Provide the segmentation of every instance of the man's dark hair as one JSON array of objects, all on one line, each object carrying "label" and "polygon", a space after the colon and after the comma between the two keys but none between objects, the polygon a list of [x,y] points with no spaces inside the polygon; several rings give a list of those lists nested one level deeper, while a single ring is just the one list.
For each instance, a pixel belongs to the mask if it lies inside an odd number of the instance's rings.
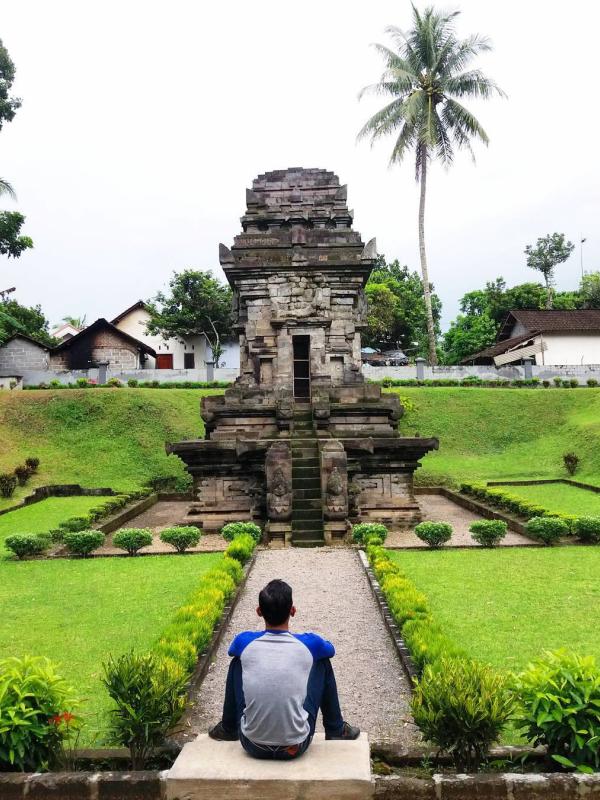
[{"label": "man's dark hair", "polygon": [[277,626],[283,624],[289,618],[292,605],[292,589],[287,583],[279,579],[274,579],[263,588],[259,594],[259,606],[263,617],[268,625],[273,626]]}]

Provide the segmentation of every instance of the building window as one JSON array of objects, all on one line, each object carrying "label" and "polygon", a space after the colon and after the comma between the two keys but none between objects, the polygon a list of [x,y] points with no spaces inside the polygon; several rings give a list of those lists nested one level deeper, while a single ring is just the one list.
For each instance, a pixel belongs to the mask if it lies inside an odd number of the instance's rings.
[{"label": "building window", "polygon": [[184,369],[195,369],[195,360],[194,353],[184,353]]}]

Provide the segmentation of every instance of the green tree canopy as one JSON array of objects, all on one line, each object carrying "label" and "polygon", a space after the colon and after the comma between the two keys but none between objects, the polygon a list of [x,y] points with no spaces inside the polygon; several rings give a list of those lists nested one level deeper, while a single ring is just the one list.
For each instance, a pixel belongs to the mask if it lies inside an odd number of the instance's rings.
[{"label": "green tree canopy", "polygon": [[359,138],[369,137],[372,143],[391,134],[395,137],[389,164],[401,163],[409,153],[414,157],[416,179],[420,184],[420,197],[418,227],[422,281],[427,323],[429,357],[431,365],[437,363],[436,336],[425,243],[425,210],[427,166],[435,159],[447,167],[453,163],[455,150],[465,149],[473,156],[471,142],[476,139],[487,145],[488,136],[477,119],[463,104],[466,99],[488,99],[495,94],[503,94],[499,87],[480,70],[470,68],[470,62],[481,53],[492,49],[488,39],[476,34],[463,39],[457,37],[455,22],[459,12],[442,12],[429,5],[421,14],[413,4],[412,28],[405,32],[392,25],[386,29],[392,40],[391,47],[380,44],[375,45],[386,66],[379,82],[363,89],[360,96],[366,93],[386,98],[386,104],[368,120],[359,133]]},{"label": "green tree canopy", "polygon": [[447,364],[459,364],[465,357],[482,350],[489,346],[494,342],[496,335],[496,326],[494,322],[487,314],[477,315],[459,315],[451,324],[449,330],[445,333],[443,344],[444,359]]},{"label": "green tree canopy", "polygon": [[556,232],[537,239],[536,245],[527,245],[524,252],[527,256],[527,266],[542,273],[545,281],[547,292],[547,308],[553,308],[553,298],[554,272],[557,265],[566,261],[574,249],[573,243],[565,240],[565,234]]},{"label": "green tree canopy", "polygon": [[33,241],[29,236],[21,235],[20,230],[26,218],[19,212],[0,211],[0,254],[15,258],[19,258],[23,251],[33,247]]},{"label": "green tree canopy", "polygon": [[15,76],[15,66],[6,48],[0,39],[0,131],[5,122],[10,122],[14,117],[17,110],[21,105],[21,100],[10,93]]},{"label": "green tree canopy", "polygon": [[40,306],[30,307],[23,306],[15,300],[6,300],[0,303],[0,346],[15,334],[24,334],[48,346],[56,345],[58,341],[49,335],[49,323]]},{"label": "green tree canopy", "polygon": [[[398,347],[405,350],[412,350],[415,355],[426,355],[428,350],[427,315],[421,278],[417,272],[411,272],[406,265],[401,265],[397,259],[387,264],[384,256],[379,256],[377,264],[372,273],[366,288],[368,307],[368,327],[363,336],[363,344],[381,349]],[[431,300],[436,338],[440,333],[439,323],[442,305],[439,297],[435,294],[433,285],[430,285]]]},{"label": "green tree canopy", "polygon": [[210,271],[199,271],[187,269],[179,273],[174,272],[167,293],[159,292],[154,299],[148,302],[148,309],[151,317],[147,325],[147,331],[151,334],[161,335],[165,338],[199,335],[204,336],[211,349],[215,366],[218,366],[223,351],[222,339],[232,333],[232,293],[230,288],[216,279]]},{"label": "green tree canopy", "polygon": [[584,308],[600,308],[600,272],[596,271],[596,272],[587,273],[582,277],[580,285],[580,292],[582,299]]}]

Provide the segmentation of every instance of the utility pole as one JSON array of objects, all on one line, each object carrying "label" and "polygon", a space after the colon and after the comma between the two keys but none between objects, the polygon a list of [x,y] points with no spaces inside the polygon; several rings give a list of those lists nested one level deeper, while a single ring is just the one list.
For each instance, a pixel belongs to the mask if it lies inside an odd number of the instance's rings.
[{"label": "utility pole", "polygon": [[5,301],[8,295],[16,291],[16,287],[12,287],[4,290],[0,290],[0,301],[3,302]]},{"label": "utility pole", "polygon": [[580,236],[580,256],[581,276],[583,280],[584,275],[583,260],[583,244],[586,242],[586,238]]}]

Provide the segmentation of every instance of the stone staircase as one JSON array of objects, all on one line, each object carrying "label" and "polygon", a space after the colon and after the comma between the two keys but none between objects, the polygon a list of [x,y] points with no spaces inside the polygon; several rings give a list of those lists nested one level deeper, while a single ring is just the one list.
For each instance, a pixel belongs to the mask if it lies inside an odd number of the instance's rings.
[{"label": "stone staircase", "polygon": [[292,452],[292,545],[306,547],[324,545],[323,512],[318,444],[310,409],[297,408],[294,413],[293,429],[291,438]]}]

